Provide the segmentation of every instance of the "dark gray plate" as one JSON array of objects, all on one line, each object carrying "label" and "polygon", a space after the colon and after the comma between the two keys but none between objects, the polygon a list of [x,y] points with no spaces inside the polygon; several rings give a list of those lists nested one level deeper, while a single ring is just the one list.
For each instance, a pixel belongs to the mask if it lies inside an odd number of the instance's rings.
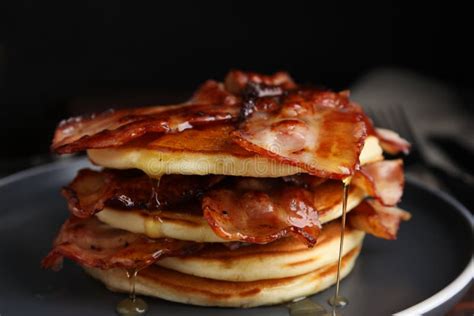
[{"label": "dark gray plate", "polygon": [[[367,237],[360,257],[353,272],[342,283],[342,293],[350,299],[350,304],[345,311],[345,315],[385,315],[402,311],[411,315],[430,311],[434,314],[441,313],[452,305],[471,280],[472,217],[461,205],[445,194],[430,190],[413,180],[408,180],[402,206],[413,214],[413,220],[402,225],[398,241],[388,241]],[[89,164],[83,159],[60,162],[25,171],[0,181],[0,315],[113,315],[115,304],[125,296],[111,293],[100,284],[87,276],[73,263],[67,263],[61,272],[43,271],[39,265],[41,258],[46,254],[59,227],[68,215],[65,202],[59,193],[59,188],[73,178],[77,169]],[[283,306],[248,309],[226,309],[195,307],[148,298],[150,309],[149,315],[288,315],[287,309]],[[314,301],[323,302],[334,292],[333,288],[312,297]]]}]

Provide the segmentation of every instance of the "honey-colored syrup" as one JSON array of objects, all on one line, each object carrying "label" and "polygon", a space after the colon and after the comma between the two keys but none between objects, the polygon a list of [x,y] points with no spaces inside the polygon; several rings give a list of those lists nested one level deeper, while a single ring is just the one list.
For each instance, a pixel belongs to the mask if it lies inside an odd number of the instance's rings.
[{"label": "honey-colored syrup", "polygon": [[289,304],[288,303],[289,314],[292,316],[331,316],[332,314],[326,310],[324,306],[313,301],[307,298],[303,298],[305,299],[298,300]]},{"label": "honey-colored syrup", "polygon": [[326,310],[324,306],[308,299],[307,298],[296,301],[288,305],[290,316],[336,316],[341,315],[341,311],[339,309],[344,307],[349,303],[348,299],[340,294],[340,272],[341,268],[344,239],[344,234],[346,223],[347,204],[349,188],[351,179],[351,177],[343,179],[343,193],[342,206],[341,229],[340,239],[338,260],[336,282],[336,288],[335,295],[328,299],[328,304],[333,307],[330,311]]},{"label": "honey-colored syrup", "polygon": [[121,301],[117,304],[116,309],[117,313],[122,316],[130,316],[143,315],[148,311],[148,306],[146,302],[142,299],[136,297],[136,278],[138,274],[139,270],[135,269],[126,271],[127,277],[130,283],[129,297]]},{"label": "honey-colored syrup", "polygon": [[152,192],[150,198],[149,205],[148,205],[150,209],[156,208],[160,208],[161,204],[159,197],[159,190],[161,179],[162,178],[150,178],[150,181],[152,181]]},{"label": "honey-colored syrup", "polygon": [[344,233],[346,224],[347,202],[350,183],[352,177],[348,177],[343,180],[343,201],[342,206],[341,229],[340,240],[337,271],[335,295],[328,299],[328,303],[334,308],[342,308],[346,306],[349,302],[347,298],[341,295],[340,294],[340,275],[342,259],[343,248],[344,240]]}]

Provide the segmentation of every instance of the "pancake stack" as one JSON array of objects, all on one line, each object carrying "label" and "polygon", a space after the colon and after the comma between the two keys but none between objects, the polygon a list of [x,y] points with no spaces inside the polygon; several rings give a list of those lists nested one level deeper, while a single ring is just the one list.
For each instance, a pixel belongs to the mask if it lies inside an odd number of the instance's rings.
[{"label": "pancake stack", "polygon": [[402,196],[404,178],[402,160],[384,160],[383,150],[393,154],[408,152],[409,144],[393,132],[374,128],[359,106],[350,101],[348,91],[338,93],[299,86],[284,72],[269,76],[232,70],[223,83],[208,80],[189,101],[179,105],[147,107],[105,112],[100,114],[73,118],[59,123],[51,148],[59,154],[86,151],[90,160],[97,167],[80,170],[75,179],[61,190],[67,201],[71,216],[62,226],[51,251],[43,261],[43,267],[60,269],[64,256],[76,262],[111,290],[127,292],[130,288],[129,276],[136,274],[136,292],[177,302],[207,306],[243,307],[276,304],[307,296],[327,288],[336,282],[343,197],[343,178],[350,182],[347,204],[347,226],[345,230],[341,277],[348,275],[357,260],[366,233],[387,239],[395,239],[400,222],[411,215],[395,206]]}]

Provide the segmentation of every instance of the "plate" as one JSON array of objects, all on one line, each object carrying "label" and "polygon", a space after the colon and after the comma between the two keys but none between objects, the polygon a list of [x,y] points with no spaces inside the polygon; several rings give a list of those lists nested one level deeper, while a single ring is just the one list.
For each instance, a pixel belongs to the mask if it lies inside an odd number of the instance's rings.
[{"label": "plate", "polygon": [[[360,257],[352,273],[342,282],[341,292],[350,299],[350,303],[343,313],[348,315],[384,315],[397,313],[409,315],[425,313],[441,314],[451,307],[467,288],[472,276],[471,249],[472,235],[472,217],[464,207],[444,193],[429,189],[415,179],[408,178],[401,207],[412,212],[413,219],[401,226],[398,241],[388,241],[367,237]],[[47,271],[40,268],[40,261],[48,251],[61,224],[68,216],[65,200],[60,196],[59,189],[73,178],[77,170],[90,165],[86,159],[71,159],[27,170],[0,180],[0,315],[114,315],[115,304],[125,297],[121,294],[111,293],[100,283],[87,276],[78,266],[68,261],[60,272]],[[289,315],[285,305],[247,309],[228,309],[198,307],[147,298],[150,308],[149,315],[246,315]],[[333,287],[311,298],[323,304],[333,293]]]}]

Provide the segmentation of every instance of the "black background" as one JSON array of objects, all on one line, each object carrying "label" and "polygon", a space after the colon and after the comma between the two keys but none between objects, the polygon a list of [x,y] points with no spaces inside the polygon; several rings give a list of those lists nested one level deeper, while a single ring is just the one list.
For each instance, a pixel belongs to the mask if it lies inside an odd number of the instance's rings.
[{"label": "black background", "polygon": [[0,83],[2,159],[14,159],[40,153],[47,153],[54,127],[59,120],[70,115],[114,106],[172,102],[185,99],[198,84],[209,78],[221,79],[231,67],[264,72],[287,70],[300,82],[311,82],[337,89],[346,88],[358,77],[377,67],[390,66],[407,68],[447,82],[461,90],[470,92],[471,74],[468,65],[471,54],[472,29],[467,10],[450,3],[429,2],[417,4],[379,1],[370,3],[331,1],[156,1],[148,3],[141,1],[63,1],[54,3],[42,1],[10,1],[1,3],[0,58]]}]

